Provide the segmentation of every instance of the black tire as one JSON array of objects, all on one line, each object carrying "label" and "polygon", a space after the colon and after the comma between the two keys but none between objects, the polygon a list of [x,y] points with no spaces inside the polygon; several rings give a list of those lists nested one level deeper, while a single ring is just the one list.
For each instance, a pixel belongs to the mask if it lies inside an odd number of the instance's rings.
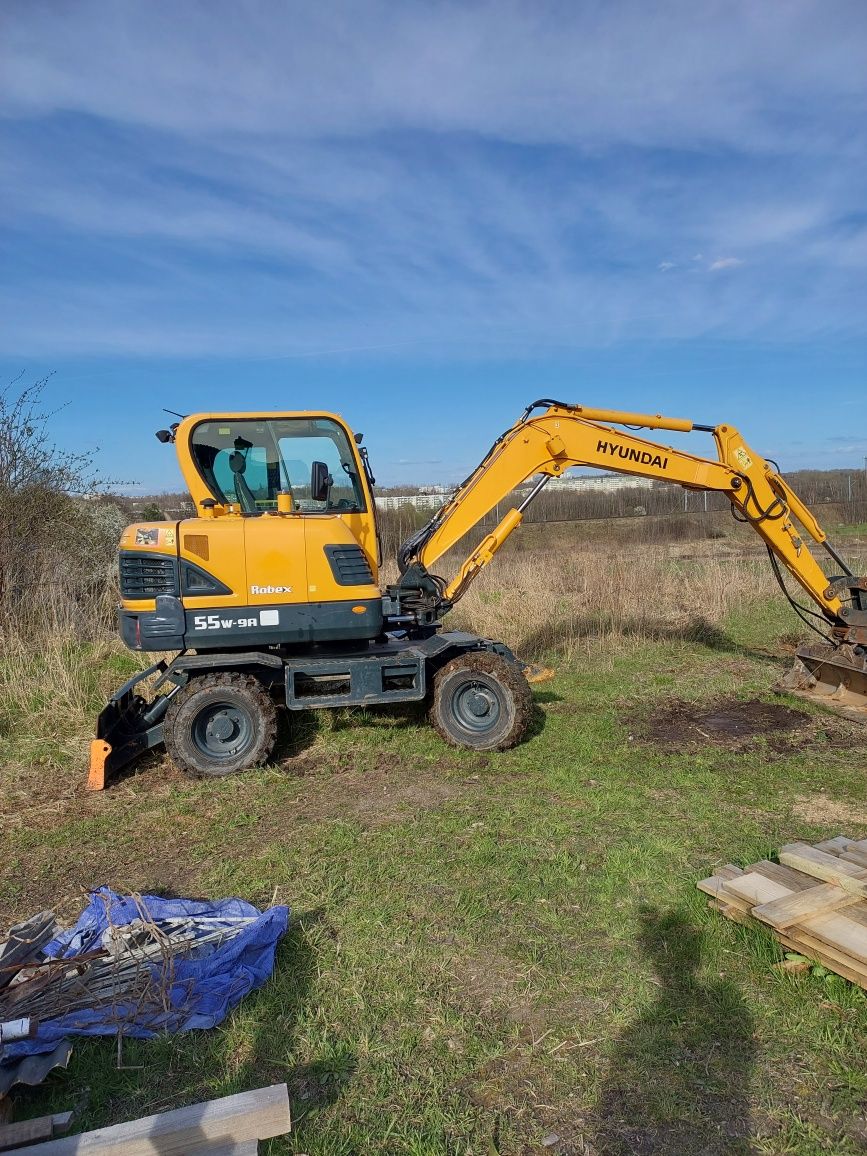
[{"label": "black tire", "polygon": [[272,752],[277,734],[277,709],[268,692],[254,676],[237,672],[219,672],[194,678],[173,697],[167,711],[164,726],[164,740],[168,754],[178,768],[195,776],[222,777],[266,763]]},{"label": "black tire", "polygon": [[433,699],[429,714],[430,721],[442,738],[450,745],[478,750],[506,750],[520,742],[527,730],[532,712],[532,693],[523,673],[516,665],[498,654],[486,651],[474,651],[453,659],[435,675]]}]

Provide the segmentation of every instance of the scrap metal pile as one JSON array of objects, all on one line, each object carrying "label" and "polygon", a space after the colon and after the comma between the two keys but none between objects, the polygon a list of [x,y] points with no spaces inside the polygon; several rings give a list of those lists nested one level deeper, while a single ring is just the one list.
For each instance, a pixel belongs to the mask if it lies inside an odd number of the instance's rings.
[{"label": "scrap metal pile", "polygon": [[275,946],[288,927],[288,909],[278,905],[263,912],[237,899],[209,902],[136,895],[121,896],[104,887],[95,891],[74,927],[61,932],[53,913],[47,910],[12,928],[5,944],[0,945],[0,1092],[16,1080],[15,1065],[23,1059],[53,1052],[71,1036],[101,1034],[145,1038],[160,1033],[215,1026],[244,995],[264,982],[273,969]]}]

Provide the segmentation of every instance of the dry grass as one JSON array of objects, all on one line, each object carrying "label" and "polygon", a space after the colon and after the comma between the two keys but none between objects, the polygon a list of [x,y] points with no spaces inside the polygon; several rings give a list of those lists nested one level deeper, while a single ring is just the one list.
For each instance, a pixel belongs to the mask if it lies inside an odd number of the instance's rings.
[{"label": "dry grass", "polygon": [[600,644],[619,652],[654,638],[694,639],[720,631],[731,612],[744,604],[779,597],[779,591],[768,568],[761,559],[702,556],[679,559],[674,549],[665,546],[608,554],[593,549],[511,553],[483,573],[468,592],[448,622],[506,642],[524,657],[539,658],[553,654],[570,658]]},{"label": "dry grass", "polygon": [[151,662],[151,656],[135,655],[126,650],[113,628],[116,593],[112,581],[103,577],[82,591],[81,584],[73,593],[60,574],[57,581],[40,584],[40,598],[22,607],[14,622],[6,622],[0,634],[0,770],[4,811],[13,813],[20,801],[56,796],[74,766],[79,772],[86,764],[87,746],[94,733],[96,716],[113,691],[135,671]]},{"label": "dry grass", "polygon": [[[79,643],[73,637],[50,634],[39,636],[7,633],[4,637],[0,673],[0,740],[5,748],[1,761],[3,811],[14,812],[20,802],[58,795],[68,778],[70,789],[86,765],[87,745],[93,736],[97,714],[110,695],[137,664],[118,641],[110,637],[95,642]],[[77,769],[70,778],[70,767]]]}]

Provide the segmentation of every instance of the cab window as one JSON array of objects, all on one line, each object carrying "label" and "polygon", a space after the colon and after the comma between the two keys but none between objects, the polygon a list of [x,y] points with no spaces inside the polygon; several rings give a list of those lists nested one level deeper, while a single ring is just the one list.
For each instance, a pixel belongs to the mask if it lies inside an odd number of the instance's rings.
[{"label": "cab window", "polygon": [[[278,492],[287,491],[291,494],[296,510],[309,513],[356,512],[365,510],[364,492],[359,478],[357,461],[345,431],[334,421],[324,418],[279,418],[275,419],[248,419],[202,422],[192,431],[191,446],[194,462],[216,501],[222,504],[236,504],[244,513],[254,514],[276,509]],[[311,487],[314,462],[319,463],[318,474],[326,480],[316,495]]]}]

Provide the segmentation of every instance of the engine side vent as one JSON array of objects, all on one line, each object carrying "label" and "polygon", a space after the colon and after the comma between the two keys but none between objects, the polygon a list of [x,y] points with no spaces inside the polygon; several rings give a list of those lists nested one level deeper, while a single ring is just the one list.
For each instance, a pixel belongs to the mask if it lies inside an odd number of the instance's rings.
[{"label": "engine side vent", "polygon": [[183,546],[185,551],[196,555],[205,561],[209,561],[209,537],[205,534],[185,534],[183,538]]},{"label": "engine side vent", "polygon": [[121,551],[119,558],[119,578],[120,592],[123,597],[131,599],[146,599],[153,598],[160,594],[178,594],[176,558],[158,554]]},{"label": "engine side vent", "polygon": [[343,586],[350,586],[371,585],[374,581],[372,572],[366,556],[358,545],[328,545],[323,548],[330,564],[332,573],[337,584]]}]

